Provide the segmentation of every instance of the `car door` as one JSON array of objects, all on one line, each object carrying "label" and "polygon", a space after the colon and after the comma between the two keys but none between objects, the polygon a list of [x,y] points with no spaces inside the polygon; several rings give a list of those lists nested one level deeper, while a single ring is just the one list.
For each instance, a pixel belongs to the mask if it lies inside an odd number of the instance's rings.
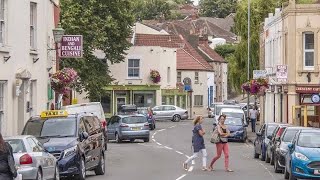
[{"label": "car door", "polygon": [[[81,138],[81,143],[80,141],[79,145],[84,154],[85,159],[85,164],[86,170],[89,166],[90,168],[90,162],[92,157],[91,153],[92,145],[90,142],[89,138],[85,139]],[[86,133],[90,134],[90,132],[88,128],[86,127],[85,122],[85,117],[81,117],[79,123],[79,134],[81,137],[82,132],[86,132]]]},{"label": "car door", "polygon": [[97,136],[95,132],[95,126],[93,121],[93,117],[91,116],[86,116],[82,119],[84,120],[85,127],[86,125],[87,132],[89,136],[87,140],[88,145],[86,146],[88,147],[87,152],[88,150],[87,157],[86,168],[88,169],[94,166],[95,166],[96,162],[96,142]]},{"label": "car door", "polygon": [[109,138],[111,140],[115,139],[115,130],[114,128],[115,116],[112,116],[109,120],[107,124],[108,139]]},{"label": "car door", "polygon": [[91,134],[89,134],[89,139],[93,145],[92,154],[92,163],[93,163],[92,167],[95,166],[97,166],[99,163],[101,153],[104,146],[104,141],[102,133],[99,119],[95,116],[85,118],[89,121],[87,121],[90,126],[91,130],[90,129]]},{"label": "car door", "polygon": [[156,120],[163,119],[162,114],[162,112],[163,106],[157,106],[153,108],[154,117]]}]

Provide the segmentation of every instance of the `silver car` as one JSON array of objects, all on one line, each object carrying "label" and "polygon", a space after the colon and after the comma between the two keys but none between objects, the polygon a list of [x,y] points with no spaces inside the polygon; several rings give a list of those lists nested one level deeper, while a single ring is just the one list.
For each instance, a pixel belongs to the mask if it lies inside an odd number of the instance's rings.
[{"label": "silver car", "polygon": [[149,142],[150,131],[149,128],[149,124],[146,117],[145,116],[140,114],[135,114],[137,115],[118,115],[111,117],[107,124],[108,132],[108,139],[111,140],[115,140],[119,143],[120,143],[124,140],[129,140],[132,142],[136,140],[134,139],[141,139],[145,141],[143,142]]},{"label": "silver car", "polygon": [[188,118],[188,111],[179,107],[172,105],[163,105],[159,106],[156,106],[152,109],[154,114],[154,118],[157,120],[159,120],[170,119],[171,121],[178,122],[181,120],[189,119]]},{"label": "silver car", "polygon": [[10,144],[13,150],[13,154],[16,166],[19,174],[21,174],[23,179],[28,179],[45,180],[50,179],[59,180],[59,172],[56,161],[55,157],[49,153],[44,151],[42,144],[33,136],[25,135],[27,136],[18,136],[6,137],[4,140]]}]

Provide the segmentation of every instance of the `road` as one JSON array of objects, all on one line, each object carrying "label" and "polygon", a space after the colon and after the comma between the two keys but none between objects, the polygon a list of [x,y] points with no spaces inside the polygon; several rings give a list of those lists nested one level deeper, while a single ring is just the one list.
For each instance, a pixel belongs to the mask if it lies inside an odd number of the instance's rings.
[{"label": "road", "polygon": [[[283,179],[283,175],[274,173],[272,166],[259,160],[253,159],[253,148],[252,144],[232,142],[230,144],[230,168],[235,172],[228,173],[224,171],[223,156],[214,167],[215,171],[211,172],[205,172],[201,170],[201,158],[197,158],[194,165],[190,164],[189,172],[183,169],[182,164],[192,153],[191,146],[191,131],[193,126],[191,121],[183,121],[176,123],[169,121],[157,122],[157,129],[151,132],[151,139],[149,143],[145,143],[137,141],[133,143],[126,142],[119,144],[111,142],[108,146],[107,157],[106,161],[107,169],[106,175],[102,176],[94,176],[94,172],[88,172],[88,180],[103,180],[107,179],[112,180],[164,180],[207,180],[218,177],[224,180],[247,179],[272,180],[278,180]],[[203,125],[207,133],[205,138],[208,155],[208,164],[216,152],[215,145],[209,142],[210,137],[211,119],[206,119]]]}]

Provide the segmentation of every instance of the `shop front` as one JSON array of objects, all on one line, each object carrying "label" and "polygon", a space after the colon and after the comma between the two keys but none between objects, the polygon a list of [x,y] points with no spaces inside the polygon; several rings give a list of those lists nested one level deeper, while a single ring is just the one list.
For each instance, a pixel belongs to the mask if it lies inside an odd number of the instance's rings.
[{"label": "shop front", "polygon": [[183,90],[185,89],[180,88],[176,89],[161,89],[162,105],[174,105],[184,109],[186,109],[187,101],[187,92]]},{"label": "shop front", "polygon": [[106,95],[102,96],[101,100],[104,111],[107,115],[109,115],[116,114],[121,106],[123,105],[130,104],[134,104],[138,107],[152,107],[156,105],[157,99],[157,93],[160,89],[160,85],[111,85],[106,87],[107,93]]},{"label": "shop front", "polygon": [[296,88],[296,92],[299,96],[299,100],[300,104],[298,106],[294,106],[293,109],[293,115],[295,122],[295,124],[302,126],[315,127],[319,128],[320,126],[320,95],[319,97],[320,91],[320,87],[318,86],[297,86]]}]

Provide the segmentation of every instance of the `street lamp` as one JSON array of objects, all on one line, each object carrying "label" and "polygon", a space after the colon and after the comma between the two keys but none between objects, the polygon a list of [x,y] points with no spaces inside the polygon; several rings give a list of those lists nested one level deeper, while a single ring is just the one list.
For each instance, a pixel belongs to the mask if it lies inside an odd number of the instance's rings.
[{"label": "street lamp", "polygon": [[[247,55],[248,53],[247,66],[247,79],[249,82],[250,78],[250,65],[249,67],[250,63],[250,0],[248,0],[248,37],[247,42],[248,40],[247,44],[248,42],[248,50]],[[247,117],[249,117],[249,110],[250,98],[250,94],[248,91],[247,108],[248,106]]]},{"label": "street lamp", "polygon": [[60,43],[64,34],[65,30],[62,28],[60,22],[56,28],[52,30],[53,32],[54,39],[55,43]]}]

